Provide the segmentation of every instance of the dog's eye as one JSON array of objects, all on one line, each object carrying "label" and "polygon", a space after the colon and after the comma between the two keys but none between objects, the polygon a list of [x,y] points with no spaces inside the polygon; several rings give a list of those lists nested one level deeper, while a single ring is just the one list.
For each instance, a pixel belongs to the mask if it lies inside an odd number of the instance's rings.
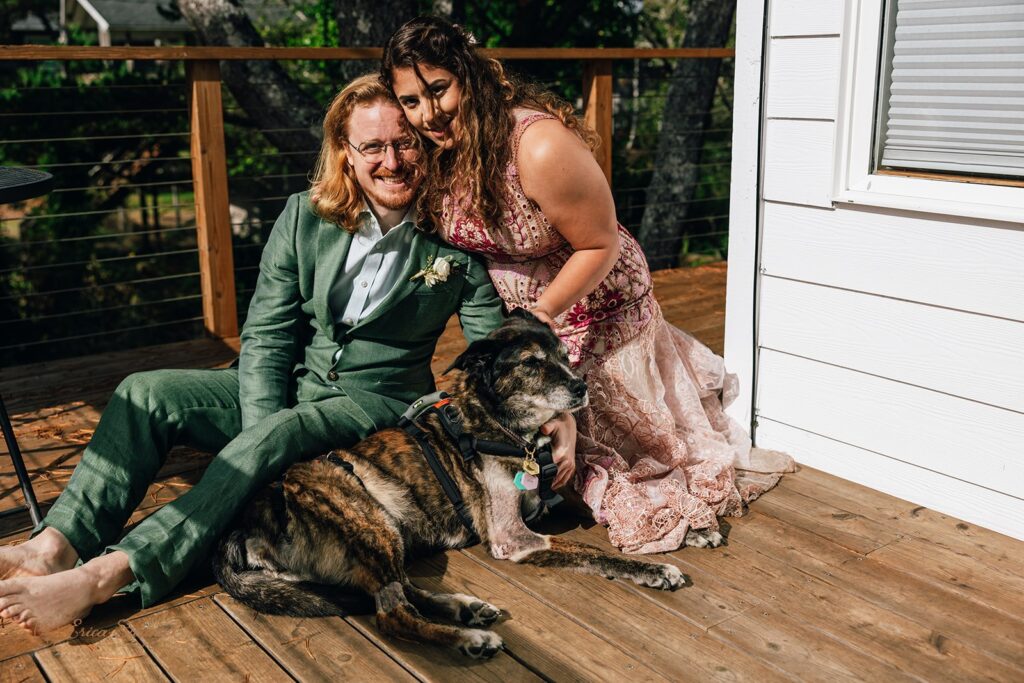
[{"label": "dog's eye", "polygon": [[542,360],[534,356],[530,356],[521,361],[524,366],[535,368],[538,367],[542,364]]}]

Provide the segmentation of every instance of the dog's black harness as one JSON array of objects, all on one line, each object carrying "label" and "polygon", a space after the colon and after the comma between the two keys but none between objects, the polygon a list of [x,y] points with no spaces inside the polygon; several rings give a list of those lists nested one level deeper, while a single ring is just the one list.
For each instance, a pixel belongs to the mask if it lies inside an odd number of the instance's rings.
[{"label": "dog's black harness", "polygon": [[552,491],[551,486],[557,472],[549,443],[534,449],[525,441],[519,446],[506,443],[479,439],[462,429],[461,416],[446,392],[436,392],[414,401],[400,419],[397,425],[417,441],[429,466],[455,509],[463,525],[474,537],[478,538],[470,512],[456,484],[437,456],[427,437],[427,432],[419,425],[419,420],[430,414],[436,415],[447,436],[461,454],[464,462],[468,463],[481,454],[516,457],[534,457],[540,469],[538,476],[538,492],[543,505],[550,507],[562,502],[562,497]]}]

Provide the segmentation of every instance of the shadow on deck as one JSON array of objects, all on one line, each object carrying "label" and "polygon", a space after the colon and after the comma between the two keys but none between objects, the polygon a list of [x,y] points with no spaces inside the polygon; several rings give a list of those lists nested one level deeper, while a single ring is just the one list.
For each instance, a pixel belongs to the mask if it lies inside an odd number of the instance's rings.
[{"label": "shadow on deck", "polygon": [[[1024,680],[1024,543],[805,467],[755,504],[747,516],[730,521],[729,545],[715,550],[688,549],[663,556],[690,576],[694,585],[673,593],[654,592],[607,580],[495,561],[479,548],[451,552],[414,565],[409,574],[424,588],[473,594],[504,607],[508,617],[496,626],[508,649],[489,662],[475,663],[444,651],[380,637],[367,617],[304,619],[262,616],[240,606],[199,573],[162,604],[143,611],[119,598],[97,609],[77,630],[67,628],[37,639],[10,625],[0,626],[0,680],[186,680],[195,678],[257,680],[646,680]],[[115,384],[129,372],[160,367],[216,367],[230,362],[238,344],[202,340],[5,370],[0,382],[42,504],[52,502],[66,483]],[[726,268],[721,265],[655,273],[656,290],[668,320],[694,333],[717,352],[722,352]],[[200,476],[210,456],[181,448],[174,451],[132,521],[138,520],[188,489]],[[569,516],[548,522],[571,537],[608,547],[605,530]],[[4,457],[0,474],[0,510],[16,506],[19,496],[9,460]],[[439,343],[434,369],[443,368],[464,344],[454,324]],[[27,515],[0,519],[0,544],[26,538]]]}]

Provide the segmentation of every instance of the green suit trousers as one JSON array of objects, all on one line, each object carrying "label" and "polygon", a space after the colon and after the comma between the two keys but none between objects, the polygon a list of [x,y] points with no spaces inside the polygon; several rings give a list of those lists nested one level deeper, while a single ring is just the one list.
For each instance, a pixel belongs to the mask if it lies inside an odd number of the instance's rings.
[{"label": "green suit trousers", "polygon": [[[134,374],[126,378],[116,390],[66,488],[36,531],[49,526],[62,532],[84,561],[105,552],[125,551],[137,582],[126,589],[139,593],[143,606],[153,605],[178,584],[196,563],[207,559],[214,544],[250,497],[280,476],[292,464],[339,447],[350,446],[378,428],[366,413],[338,388],[280,411],[243,431],[236,369],[214,370],[161,370]],[[199,482],[185,494],[147,517],[118,542],[126,521],[144,497],[172,447],[178,444],[217,453]]]}]

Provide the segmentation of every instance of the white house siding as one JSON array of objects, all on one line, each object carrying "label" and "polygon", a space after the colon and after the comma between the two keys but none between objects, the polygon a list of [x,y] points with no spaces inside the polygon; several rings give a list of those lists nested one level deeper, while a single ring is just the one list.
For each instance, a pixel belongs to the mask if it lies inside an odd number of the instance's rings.
[{"label": "white house siding", "polygon": [[1018,538],[1024,538],[1024,226],[937,214],[843,205],[833,209],[836,126],[845,3],[835,0],[772,0],[769,13],[763,117],[759,282],[757,307],[756,440],[759,446],[787,450],[801,462]]}]

